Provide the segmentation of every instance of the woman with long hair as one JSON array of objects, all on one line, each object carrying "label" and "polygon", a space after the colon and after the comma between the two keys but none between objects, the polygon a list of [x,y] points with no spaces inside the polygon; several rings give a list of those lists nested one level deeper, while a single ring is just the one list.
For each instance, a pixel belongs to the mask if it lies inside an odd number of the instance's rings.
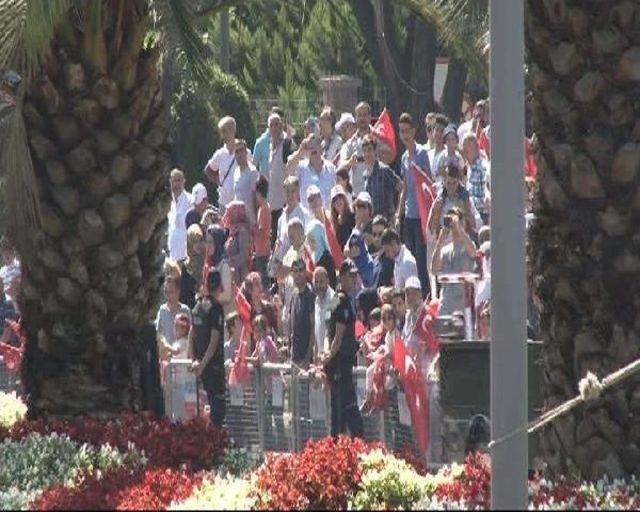
[{"label": "woman with long hair", "polygon": [[251,317],[253,319],[259,315],[263,315],[266,319],[270,331],[275,339],[281,331],[280,318],[276,307],[273,303],[266,299],[265,292],[260,274],[254,271],[247,275],[240,289],[240,291],[251,306]]},{"label": "woman with long hair", "polygon": [[349,200],[343,187],[337,185],[332,189],[331,200],[331,221],[333,228],[341,247],[345,246],[355,225],[355,217]]}]

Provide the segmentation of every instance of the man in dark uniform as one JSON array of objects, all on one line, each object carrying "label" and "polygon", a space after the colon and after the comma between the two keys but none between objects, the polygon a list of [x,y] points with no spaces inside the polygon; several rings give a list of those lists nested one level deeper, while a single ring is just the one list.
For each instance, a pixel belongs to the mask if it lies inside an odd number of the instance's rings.
[{"label": "man in dark uniform", "polygon": [[193,359],[191,370],[200,378],[209,400],[211,420],[216,427],[221,428],[223,424],[226,412],[225,396],[226,388],[226,382],[224,364],[224,352],[223,335],[224,313],[219,298],[222,288],[221,273],[215,269],[208,274],[207,287],[209,295],[199,296],[196,304],[192,312],[192,327],[189,339],[190,352]]},{"label": "man in dark uniform", "polygon": [[356,361],[357,344],[355,337],[355,328],[356,314],[354,301],[352,296],[355,292],[358,272],[356,265],[351,259],[346,259],[341,266],[339,273],[341,289],[337,293],[338,304],[330,316],[328,330],[328,336],[330,343],[330,352],[325,355],[323,363],[330,383],[331,399],[331,433],[334,437],[349,430],[352,437],[363,437],[363,421],[358,407],[355,387],[353,377],[353,367]]}]

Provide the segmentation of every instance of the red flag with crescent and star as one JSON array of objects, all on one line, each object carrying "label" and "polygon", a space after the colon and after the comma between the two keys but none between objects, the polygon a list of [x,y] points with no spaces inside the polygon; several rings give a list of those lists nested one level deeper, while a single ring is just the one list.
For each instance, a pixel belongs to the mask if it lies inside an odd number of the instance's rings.
[{"label": "red flag with crescent and star", "polygon": [[412,161],[411,166],[413,173],[416,190],[416,196],[420,217],[423,237],[426,245],[427,241],[426,236],[430,212],[437,193],[433,182],[429,176],[418,166]]},{"label": "red flag with crescent and star", "polygon": [[390,149],[392,155],[392,159],[395,160],[397,153],[397,142],[394,128],[389,111],[385,108],[384,108],[377,121],[373,127],[373,131],[378,141],[385,143]]}]

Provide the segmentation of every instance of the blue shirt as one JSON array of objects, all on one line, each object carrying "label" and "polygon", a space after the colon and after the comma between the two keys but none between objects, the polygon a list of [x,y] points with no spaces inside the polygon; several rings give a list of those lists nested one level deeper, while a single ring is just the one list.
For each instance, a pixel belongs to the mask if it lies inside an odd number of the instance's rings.
[{"label": "blue shirt", "polygon": [[269,171],[270,145],[270,137],[267,129],[256,141],[254,147],[253,151],[254,163],[258,166],[260,174],[268,177]]},{"label": "blue shirt", "polygon": [[[416,187],[408,151],[405,151],[402,156],[401,163],[401,174],[404,180],[406,190],[405,197],[405,218],[412,219],[419,219],[420,217],[416,194]],[[417,144],[413,161],[419,167],[429,176],[431,176],[428,152],[427,148]]]}]

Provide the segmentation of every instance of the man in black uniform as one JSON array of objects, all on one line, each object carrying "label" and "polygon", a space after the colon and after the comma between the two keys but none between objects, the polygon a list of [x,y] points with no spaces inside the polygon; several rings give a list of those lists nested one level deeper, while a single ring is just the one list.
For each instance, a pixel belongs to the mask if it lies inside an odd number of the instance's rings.
[{"label": "man in black uniform", "polygon": [[329,320],[328,333],[330,344],[330,350],[324,359],[324,367],[330,382],[331,398],[331,433],[334,437],[349,430],[352,437],[363,437],[363,421],[358,407],[355,387],[353,379],[353,367],[356,361],[357,344],[355,337],[355,330],[356,312],[353,298],[358,272],[356,265],[351,259],[346,259],[341,266],[339,273],[341,288],[337,294],[338,303]]},{"label": "man in black uniform", "polygon": [[209,295],[199,296],[196,304],[192,312],[192,327],[189,339],[189,346],[193,361],[191,370],[200,378],[209,400],[211,420],[216,427],[221,428],[223,424],[226,412],[225,396],[226,388],[226,382],[224,364],[224,346],[222,338],[223,334],[224,314],[219,298],[222,288],[221,273],[213,269],[208,276],[207,288]]}]

